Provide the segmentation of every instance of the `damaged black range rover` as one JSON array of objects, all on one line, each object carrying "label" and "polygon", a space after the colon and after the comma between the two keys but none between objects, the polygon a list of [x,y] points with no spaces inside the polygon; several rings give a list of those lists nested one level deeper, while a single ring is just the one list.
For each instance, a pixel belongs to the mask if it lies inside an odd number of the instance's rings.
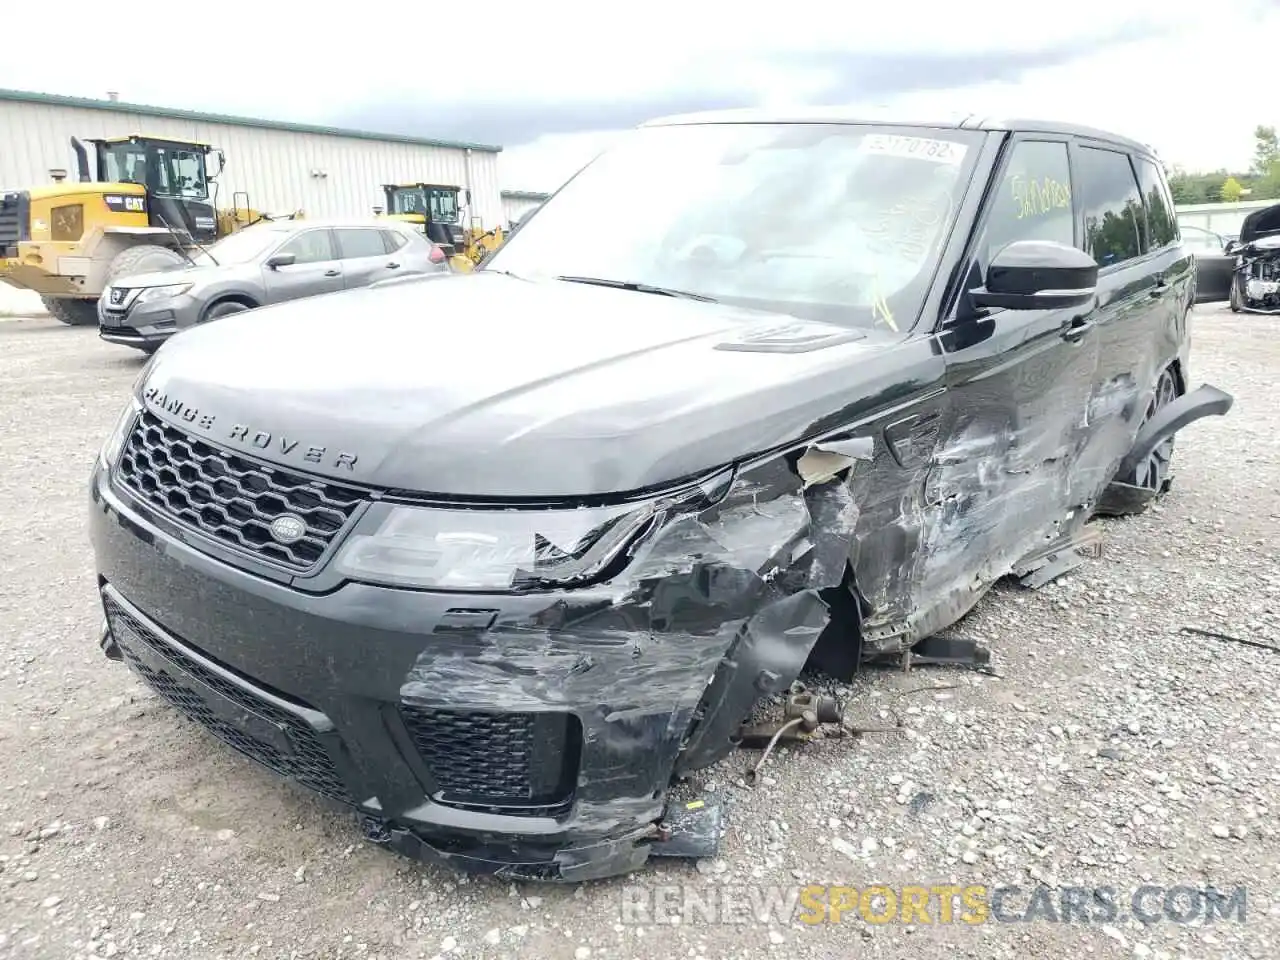
[{"label": "damaged black range rover", "polygon": [[1142,145],[1100,132],[1041,123],[865,124],[826,114],[680,117],[642,127],[573,178],[477,272],[288,303],[189,331],[165,344],[145,370],[93,473],[91,524],[106,622],[102,645],[182,711],[252,758],[363,815],[368,837],[410,855],[512,877],[576,880],[631,871],[652,855],[686,852],[679,823],[664,805],[671,780],[726,756],[755,702],[788,687],[806,664],[846,676],[869,658],[906,650],[962,617],[1000,576],[1055,569],[1093,513],[1136,511],[1167,488],[1173,431],[1232,402],[1212,386],[1189,390],[1187,315],[1194,296],[1192,260],[1180,243],[1161,166]]}]

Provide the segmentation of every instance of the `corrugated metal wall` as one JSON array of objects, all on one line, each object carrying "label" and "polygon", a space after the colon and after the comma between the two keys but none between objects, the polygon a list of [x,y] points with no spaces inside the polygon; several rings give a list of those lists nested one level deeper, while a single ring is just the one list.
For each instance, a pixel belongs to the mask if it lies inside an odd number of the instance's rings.
[{"label": "corrugated metal wall", "polygon": [[527,213],[540,205],[543,201],[524,197],[505,195],[501,198],[504,215],[503,226],[509,226],[513,221],[517,221]]},{"label": "corrugated metal wall", "polygon": [[[506,222],[498,180],[497,154],[474,150],[469,157],[459,149],[182,120],[126,111],[110,111],[45,104],[0,101],[0,188],[21,188],[50,183],[49,169],[64,168],[73,179],[76,169],[68,138],[106,138],[138,133],[207,142],[224,150],[227,168],[219,180],[218,206],[231,208],[233,191],[248,191],[250,206],[271,213],[287,213],[300,207],[308,216],[358,216],[371,214],[374,206],[385,206],[381,184],[400,182],[430,182],[472,187],[472,211],[488,226]],[[314,177],[311,170],[321,170],[328,176]]]}]

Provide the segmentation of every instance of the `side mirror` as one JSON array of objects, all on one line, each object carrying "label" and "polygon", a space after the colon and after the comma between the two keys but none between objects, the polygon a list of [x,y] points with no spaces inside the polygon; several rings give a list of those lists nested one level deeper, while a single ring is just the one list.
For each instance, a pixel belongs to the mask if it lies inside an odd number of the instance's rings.
[{"label": "side mirror", "polygon": [[1223,251],[1223,255],[1230,255],[1234,254],[1238,245],[1238,240],[1229,240],[1224,244]]},{"label": "side mirror", "polygon": [[292,254],[275,254],[266,261],[266,266],[273,270],[283,266],[293,265],[296,261],[296,255]]},{"label": "side mirror", "polygon": [[1052,241],[1024,240],[1010,243],[995,254],[988,269],[985,285],[971,292],[973,303],[978,307],[1020,310],[1045,310],[1083,306],[1095,297],[1099,267],[1092,257],[1076,248]]}]

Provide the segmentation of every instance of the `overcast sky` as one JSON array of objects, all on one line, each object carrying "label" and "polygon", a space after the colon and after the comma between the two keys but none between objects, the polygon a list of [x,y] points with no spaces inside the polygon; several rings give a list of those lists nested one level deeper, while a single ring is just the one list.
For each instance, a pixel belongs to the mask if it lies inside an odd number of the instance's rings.
[{"label": "overcast sky", "polygon": [[[1270,60],[1248,55],[1246,45],[1265,36],[1280,40],[1280,3],[1272,0],[1077,0],[1060,4],[1004,0],[863,4],[650,0],[612,5],[571,0],[444,5],[388,0],[372,5],[293,5],[221,0],[187,24],[173,18],[180,8],[160,8],[122,21],[99,5],[84,14],[67,10],[79,29],[59,34],[57,43],[7,43],[0,64],[0,87],[100,97],[115,89],[121,100],[501,144],[503,187],[549,191],[589,159],[618,131],[652,116],[719,107],[847,104],[921,119],[960,111],[1074,120],[1151,142],[1165,159],[1195,169],[1248,166],[1257,123],[1280,125],[1280,99],[1251,85]],[[5,34],[14,37],[45,32],[48,14],[18,6],[5,15]]]}]

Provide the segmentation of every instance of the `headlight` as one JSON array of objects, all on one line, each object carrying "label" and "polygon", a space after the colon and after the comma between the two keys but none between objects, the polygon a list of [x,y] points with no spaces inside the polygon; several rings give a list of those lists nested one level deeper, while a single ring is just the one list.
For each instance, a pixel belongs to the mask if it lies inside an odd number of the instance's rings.
[{"label": "headlight", "polygon": [[105,466],[110,467],[114,465],[127,439],[131,427],[137,415],[138,410],[132,398],[121,413],[100,451],[100,460]]},{"label": "headlight", "polygon": [[139,304],[149,302],[173,298],[190,290],[193,284],[189,283],[167,285],[142,288],[137,296],[135,303]]},{"label": "headlight", "polygon": [[469,509],[376,505],[361,523],[372,531],[354,533],[345,543],[336,560],[337,570],[348,578],[396,586],[463,591],[500,591],[580,584],[602,573],[639,537],[674,512],[703,509],[725,493],[733,476],[730,470],[679,494],[639,503],[561,510],[517,510]]}]

